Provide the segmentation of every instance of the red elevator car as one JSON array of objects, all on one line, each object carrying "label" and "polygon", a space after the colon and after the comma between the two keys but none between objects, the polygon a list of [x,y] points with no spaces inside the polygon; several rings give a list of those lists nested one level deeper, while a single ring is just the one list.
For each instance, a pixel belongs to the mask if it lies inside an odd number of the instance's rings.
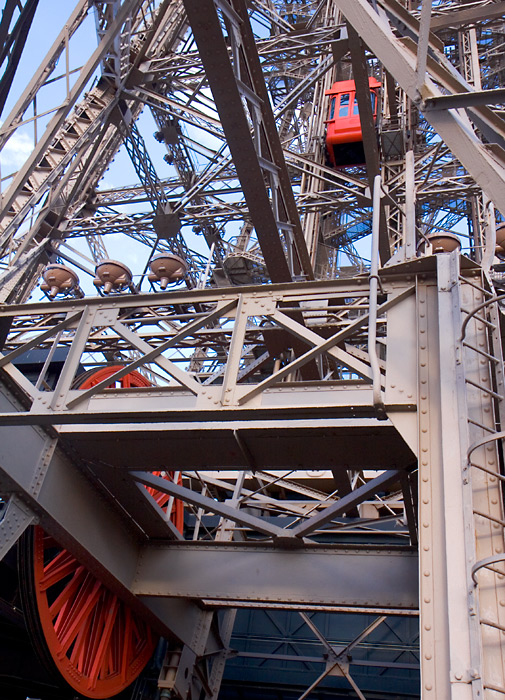
[{"label": "red elevator car", "polygon": [[[364,164],[365,160],[363,147],[362,134],[354,80],[335,82],[325,94],[330,97],[329,112],[327,122],[326,144],[329,164],[336,168]],[[377,114],[378,90],[382,84],[371,76],[369,82],[374,120],[376,121]]]}]

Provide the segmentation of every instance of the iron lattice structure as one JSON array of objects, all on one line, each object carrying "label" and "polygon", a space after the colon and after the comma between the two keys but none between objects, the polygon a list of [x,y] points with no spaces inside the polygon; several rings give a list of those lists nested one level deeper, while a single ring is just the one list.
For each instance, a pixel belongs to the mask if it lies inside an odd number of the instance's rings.
[{"label": "iron lattice structure", "polygon": [[[316,690],[337,697],[499,698],[505,695],[504,637],[503,378],[499,300],[502,272],[495,230],[505,211],[505,146],[502,3],[402,3],[392,0],[279,1],[247,0],[80,0],[30,81],[15,76],[37,3],[8,3],[0,28],[9,37],[2,55],[7,67],[0,89],[5,107],[0,135],[3,159],[0,228],[0,488],[3,498],[0,550],[4,555],[18,541],[26,614],[41,626],[38,642],[74,689],[88,698],[119,691],[141,672],[138,638],[169,640],[157,684],[169,697],[214,699],[229,693],[297,693],[301,700]],[[354,79],[366,163],[334,170],[324,151],[329,90],[335,81]],[[96,270],[113,257],[132,266],[133,276],[108,289]],[[175,288],[167,292],[151,267],[160,257],[183,264],[185,275],[166,275]],[[380,81],[377,119],[370,108],[369,75]],[[13,144],[25,144],[28,156],[8,170]],[[66,271],[63,280],[38,285],[48,268]],[[458,249],[441,253],[444,236]]]}]

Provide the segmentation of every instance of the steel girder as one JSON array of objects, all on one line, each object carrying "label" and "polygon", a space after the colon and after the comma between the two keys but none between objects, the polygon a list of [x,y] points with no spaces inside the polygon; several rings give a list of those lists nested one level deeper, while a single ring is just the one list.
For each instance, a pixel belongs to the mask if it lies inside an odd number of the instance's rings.
[{"label": "steel girder", "polygon": [[[165,37],[164,49],[169,50],[180,31],[180,7],[166,1],[160,4],[150,23],[148,19],[150,12],[137,16],[135,6],[130,6],[115,18],[106,12],[102,20],[100,33],[101,43],[88,65],[81,70],[79,78],[62,106],[48,112],[57,111],[44,132],[45,141],[39,141],[34,149],[33,158],[25,163],[25,171],[16,173],[17,181],[12,182],[3,197],[1,214],[3,218],[3,250],[17,251],[7,267],[18,267],[18,275],[13,276],[9,270],[1,292],[6,300],[15,288],[15,299],[26,298],[33,286],[21,263],[24,252],[35,244],[52,239],[52,247],[45,245],[39,252],[40,262],[45,262],[54,252],[69,227],[69,218],[76,217],[78,221],[87,216],[86,207],[93,207],[94,191],[98,181],[116,153],[124,138],[118,108],[124,84],[136,66],[124,57],[117,65],[121,67],[120,83],[111,85],[106,69],[99,84],[93,87],[76,106],[70,118],[66,118],[73,103],[77,101],[97,64],[107,65],[113,61],[118,32],[122,31],[123,24],[139,29],[138,23],[147,22],[145,33],[140,44],[135,41],[135,60],[140,63],[152,47],[151,43]],[[21,121],[31,99],[35,105],[36,97],[55,66],[55,62],[73,34],[85,18],[87,6],[79,5],[69,20],[69,24],[56,41],[38,72],[8,117],[2,134],[4,145]],[[29,231],[20,237],[17,230],[29,211],[35,209],[39,214]],[[137,102],[127,98],[122,104],[133,120],[142,110]],[[91,251],[100,255],[106,253],[103,243],[90,240]],[[38,204],[49,188],[49,195],[41,210]],[[67,59],[67,93],[70,88]],[[28,278],[20,285],[19,272],[23,276]],[[34,107],[34,122],[39,118]],[[121,41],[129,40],[129,35]]]},{"label": "steel girder", "polygon": [[84,87],[110,48],[118,32],[128,18],[134,15],[141,3],[139,2],[135,5],[124,3],[103,37],[100,45],[92,55],[83,69],[79,78],[68,96],[67,103],[56,112],[51,121],[30,157],[14,178],[8,190],[2,197],[2,212],[4,218],[9,216],[13,205],[19,196],[21,190],[32,173],[33,167],[40,161],[47,151],[66,118],[81,95]]},{"label": "steel girder", "polygon": [[[402,610],[406,612],[417,610],[417,554],[378,548],[369,551],[343,548],[339,550],[326,548],[294,550],[255,546],[241,546],[235,543],[218,547],[202,544],[183,543],[162,547],[155,546],[143,549],[133,590],[142,600],[153,597],[193,598],[210,601],[214,604],[243,605],[258,603],[283,605],[287,607],[310,606],[316,601],[320,608],[368,608]],[[371,593],[367,577],[372,568],[376,577],[374,589]]]},{"label": "steel girder", "polygon": [[[4,108],[18,65],[33,19],[39,0],[29,0],[22,6],[15,0],[9,0],[3,9],[0,25],[0,66],[4,65],[4,71],[0,83],[0,115]],[[20,9],[19,14],[13,22],[16,9]]]},{"label": "steel girder", "polygon": [[[273,282],[288,281],[301,274],[311,280],[313,276],[281,146],[270,107],[252,32],[248,24],[246,4],[238,2],[236,8],[226,3],[219,6],[231,28],[228,35],[231,42],[234,65],[230,62],[215,3],[210,0],[203,2],[187,1],[185,5],[199,51],[242,186],[254,226]],[[252,135],[242,101],[248,101],[253,130]],[[271,202],[264,180],[270,180]],[[281,236],[285,239],[284,250]]]},{"label": "steel girder", "polygon": [[[257,547],[235,545],[191,544],[171,549],[170,545],[147,544],[145,535],[146,523],[139,508],[136,513],[138,520],[125,527],[126,521],[104,496],[90,471],[62,453],[42,431],[31,426],[13,429],[2,428],[1,487],[3,493],[14,493],[45,529],[77,556],[84,564],[137,609],[140,604],[131,595],[140,597],[146,604],[145,616],[152,609],[157,618],[155,627],[191,646],[193,630],[200,610],[187,599],[253,602],[285,602],[289,604],[339,607],[417,609],[416,579],[416,554],[397,548],[377,547],[369,559],[370,548],[326,547],[287,549],[281,545]],[[368,592],[366,571],[374,567],[377,585],[372,592]],[[158,577],[166,578],[167,566],[177,575],[167,589]],[[291,592],[286,591],[293,567],[300,572]],[[236,517],[255,527],[256,523],[238,510]],[[354,581],[356,574],[363,582],[362,592],[357,592]],[[343,589],[335,589],[335,579],[340,579]],[[250,579],[254,571],[258,577],[256,583]],[[2,405],[9,401],[4,390]],[[227,575],[236,567],[236,577]],[[180,603],[165,599],[182,598]],[[151,536],[160,538],[160,529]],[[11,439],[5,439],[6,431],[10,431]],[[202,578],[205,569],[210,579]],[[161,599],[150,603],[151,596]],[[20,447],[15,455],[14,444]],[[317,568],[319,579],[313,577]],[[198,576],[195,571],[204,567]]]}]

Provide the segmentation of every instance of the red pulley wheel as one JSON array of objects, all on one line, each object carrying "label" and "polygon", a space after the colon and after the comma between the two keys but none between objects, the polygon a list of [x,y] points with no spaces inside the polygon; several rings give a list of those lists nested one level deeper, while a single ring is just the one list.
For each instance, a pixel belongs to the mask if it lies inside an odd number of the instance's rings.
[{"label": "red pulley wheel", "polygon": [[[20,544],[20,571],[25,613],[36,647],[46,664],[53,665],[69,685],[84,697],[100,699],[117,695],[135,680],[147,664],[158,641],[148,625],[67,551],[60,546],[39,527],[33,527]],[[182,533],[184,515],[182,502],[172,499],[164,493],[151,488],[147,489],[163,509],[171,508],[171,520]],[[121,365],[112,365],[87,373],[76,382],[76,388],[88,389],[109,377],[120,369]],[[133,371],[122,378],[115,386],[126,388],[152,386],[140,372]],[[170,481],[174,479],[174,472],[154,472]]]}]

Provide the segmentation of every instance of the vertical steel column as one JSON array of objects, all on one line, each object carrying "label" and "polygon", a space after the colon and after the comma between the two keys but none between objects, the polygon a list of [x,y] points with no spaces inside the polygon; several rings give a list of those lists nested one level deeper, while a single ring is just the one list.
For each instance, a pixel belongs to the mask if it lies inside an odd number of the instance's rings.
[{"label": "vertical steel column", "polygon": [[419,459],[421,659],[423,697],[477,700],[505,694],[505,618],[504,519],[498,449],[503,401],[502,356],[497,330],[496,315],[486,313],[492,302],[492,293],[484,287],[480,270],[460,278],[458,253],[437,255],[437,286],[420,283],[418,296],[419,428]]},{"label": "vertical steel column", "polygon": [[378,274],[381,207],[381,175],[376,175],[374,179],[373,192],[372,237],[371,264],[369,278],[370,290],[368,334],[368,350],[370,363],[372,371],[373,385],[373,403],[380,416],[385,418],[384,406],[382,401],[381,380],[381,375],[377,352],[376,341],[377,306],[378,302],[377,296],[379,279]]},{"label": "vertical steel column", "polygon": [[405,155],[405,206],[404,229],[404,256],[408,259],[415,257],[416,253],[416,199],[415,176],[415,159],[414,152],[411,148]]},{"label": "vertical steel column", "polygon": [[421,657],[422,698],[470,700],[473,696],[471,674],[474,663],[471,640],[476,631],[475,619],[470,617],[468,594],[469,569],[467,561],[473,522],[471,507],[465,500],[462,477],[468,442],[465,406],[465,386],[462,371],[459,337],[461,322],[458,276],[458,259],[456,255],[445,254],[437,256],[438,285],[419,283],[417,304],[418,326],[419,398],[418,409],[419,433],[419,514]]},{"label": "vertical steel column", "polygon": [[237,381],[237,377],[242,356],[242,350],[244,342],[248,319],[247,301],[240,294],[236,312],[236,318],[233,330],[232,338],[230,343],[228,359],[224,376],[221,399],[221,405],[231,404],[235,398],[235,392]]}]

